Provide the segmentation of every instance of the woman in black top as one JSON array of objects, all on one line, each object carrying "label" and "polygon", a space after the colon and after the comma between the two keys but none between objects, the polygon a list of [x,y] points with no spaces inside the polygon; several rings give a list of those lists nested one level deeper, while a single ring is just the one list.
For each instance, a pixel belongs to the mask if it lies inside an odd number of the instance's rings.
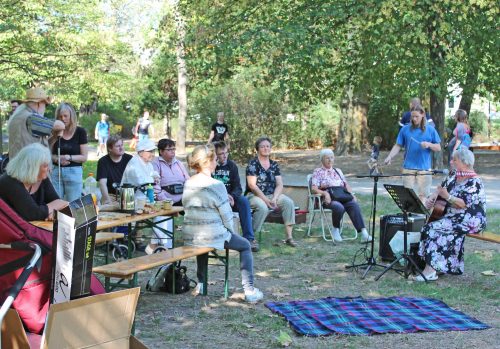
[{"label": "woman in black top", "polygon": [[[72,201],[81,197],[83,186],[83,174],[82,165],[87,159],[88,152],[87,137],[85,129],[77,126],[77,119],[75,110],[69,103],[61,103],[56,110],[56,119],[63,121],[65,125],[65,129],[61,137],[52,137],[49,141],[50,147],[52,151],[52,161],[54,165],[54,170],[51,176],[52,182],[60,197],[68,201]],[[59,148],[60,150],[60,161],[59,158]]]},{"label": "woman in black top", "polygon": [[28,221],[37,220],[52,220],[54,210],[59,210],[67,206],[67,202],[60,199],[53,187],[48,176],[51,165],[51,158],[50,151],[38,142],[25,147],[11,160],[7,166],[6,171],[0,178],[0,197],[9,205],[21,216]]}]

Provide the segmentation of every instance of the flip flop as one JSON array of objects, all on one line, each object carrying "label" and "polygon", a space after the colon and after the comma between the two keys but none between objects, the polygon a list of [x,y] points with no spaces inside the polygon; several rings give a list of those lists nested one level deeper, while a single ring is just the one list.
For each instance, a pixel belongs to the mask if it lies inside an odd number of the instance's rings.
[{"label": "flip flop", "polygon": [[[425,277],[427,280],[428,281],[436,281],[438,278],[438,276],[436,272],[434,270],[434,272],[430,274],[425,276]],[[414,275],[412,279],[414,280],[412,281],[422,282],[427,281],[421,276],[423,275]]]}]

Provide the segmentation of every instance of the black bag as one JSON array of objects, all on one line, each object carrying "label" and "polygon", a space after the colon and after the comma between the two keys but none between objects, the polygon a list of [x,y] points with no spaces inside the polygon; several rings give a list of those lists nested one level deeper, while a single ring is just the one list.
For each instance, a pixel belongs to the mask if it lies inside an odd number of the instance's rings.
[{"label": "black bag", "polygon": [[328,193],[329,193],[332,200],[337,201],[341,203],[346,203],[350,201],[354,198],[351,193],[346,190],[345,186],[345,182],[340,174],[335,167],[334,170],[337,174],[344,184],[344,186],[334,186],[327,188]]},{"label": "black bag", "polygon": [[352,200],[353,200],[353,198],[352,194],[348,192],[346,188],[342,186],[333,186],[335,187],[331,187],[327,188],[328,193],[329,193],[332,200],[337,201],[341,203],[346,203]]},{"label": "black bag", "polygon": [[174,293],[173,280],[173,276],[175,272],[175,294],[179,294],[187,292],[193,287],[196,286],[196,282],[188,277],[186,273],[187,269],[186,266],[179,266],[175,264],[164,265],[157,271],[156,275],[149,280],[146,286],[146,289],[153,292],[161,292]]},{"label": "black bag", "polygon": [[173,195],[183,194],[183,192],[184,184],[171,184],[173,185],[163,186],[162,189]]}]

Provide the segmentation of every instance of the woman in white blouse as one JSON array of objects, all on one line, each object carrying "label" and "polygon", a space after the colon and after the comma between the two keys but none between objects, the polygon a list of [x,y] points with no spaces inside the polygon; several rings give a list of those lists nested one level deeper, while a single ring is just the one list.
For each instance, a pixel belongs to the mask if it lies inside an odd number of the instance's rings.
[{"label": "woman in white blouse", "polygon": [[[341,242],[342,240],[340,233],[340,223],[345,211],[348,214],[355,228],[361,235],[361,242],[371,241],[371,237],[368,233],[366,229],[359,205],[354,195],[341,170],[333,167],[334,161],[334,154],[332,150],[328,149],[323,149],[320,153],[320,159],[323,166],[315,169],[311,180],[311,191],[322,196],[322,203],[324,207],[332,210],[333,237],[335,241]],[[343,187],[346,191],[352,195],[352,199],[341,203],[333,197],[333,187]]]}]

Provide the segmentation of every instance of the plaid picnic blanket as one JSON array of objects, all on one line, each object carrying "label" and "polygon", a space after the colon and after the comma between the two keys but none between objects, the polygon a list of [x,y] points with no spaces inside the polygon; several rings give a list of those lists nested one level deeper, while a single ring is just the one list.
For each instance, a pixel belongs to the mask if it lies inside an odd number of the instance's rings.
[{"label": "plaid picnic blanket", "polygon": [[264,304],[272,311],[285,317],[295,331],[305,336],[325,336],[334,334],[357,335],[368,335],[384,333],[411,333],[421,331],[461,331],[486,329],[490,327],[459,311],[452,309],[443,302],[430,298],[393,297],[387,298],[365,299],[361,297],[336,298],[328,297],[316,300],[310,300],[279,302],[268,302]]}]

